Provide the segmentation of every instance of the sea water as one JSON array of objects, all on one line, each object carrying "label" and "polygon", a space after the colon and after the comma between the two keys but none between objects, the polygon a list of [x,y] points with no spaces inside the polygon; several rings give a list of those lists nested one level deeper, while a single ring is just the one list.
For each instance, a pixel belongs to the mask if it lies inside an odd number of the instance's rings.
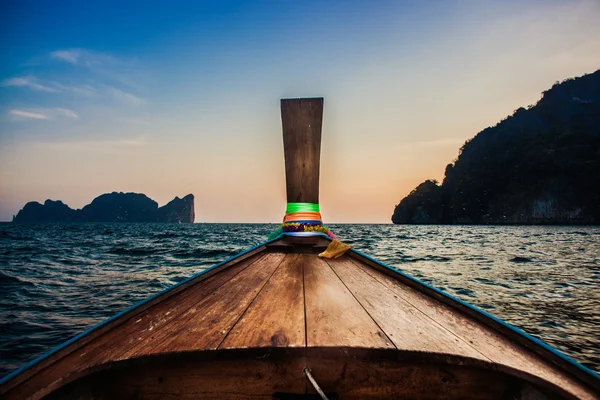
[{"label": "sea water", "polygon": [[[0,223],[0,377],[8,373],[57,345],[133,304],[167,288],[193,274],[266,240],[267,235],[278,226],[274,224],[62,224],[23,225]],[[462,299],[522,329],[596,371],[600,371],[600,227],[466,226],[329,225],[341,240],[370,255],[421,280]]]}]

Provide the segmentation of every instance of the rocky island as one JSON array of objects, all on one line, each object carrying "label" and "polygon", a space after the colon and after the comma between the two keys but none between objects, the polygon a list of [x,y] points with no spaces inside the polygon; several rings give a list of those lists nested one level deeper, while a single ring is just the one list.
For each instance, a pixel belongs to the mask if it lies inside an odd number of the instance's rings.
[{"label": "rocky island", "polygon": [[162,207],[158,207],[158,203],[143,194],[133,193],[114,192],[98,196],[89,204],[80,209],[72,209],[61,201],[46,200],[43,205],[37,202],[29,202],[13,218],[14,223],[68,222],[158,222],[193,223],[195,218],[194,209],[194,197],[192,193],[182,198],[177,197]]},{"label": "rocky island", "polygon": [[537,104],[519,108],[514,113],[493,127],[486,128],[463,145],[455,162],[447,165],[443,182],[428,180],[419,185],[395,207],[391,222],[398,224],[600,224],[600,115],[600,69],[594,73],[557,83],[543,93]]}]

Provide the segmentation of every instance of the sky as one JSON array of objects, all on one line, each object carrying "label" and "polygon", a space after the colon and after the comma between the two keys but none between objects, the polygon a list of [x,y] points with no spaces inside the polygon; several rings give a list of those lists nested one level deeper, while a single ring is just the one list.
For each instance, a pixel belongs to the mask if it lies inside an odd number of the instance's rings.
[{"label": "sky", "polygon": [[279,99],[293,97],[325,97],[321,153],[320,204],[325,223],[389,223],[395,205],[421,182],[429,178],[442,180],[445,166],[456,158],[461,144],[488,126],[492,126],[519,107],[535,103],[554,82],[600,69],[600,1],[594,0],[295,1],[123,2],[56,1],[3,1],[0,9],[0,221],[9,221],[27,201],[61,200],[73,208],[81,208],[102,193],[117,191],[144,193],[161,205],[192,192],[195,196],[196,222],[280,222],[285,211],[285,177]]}]

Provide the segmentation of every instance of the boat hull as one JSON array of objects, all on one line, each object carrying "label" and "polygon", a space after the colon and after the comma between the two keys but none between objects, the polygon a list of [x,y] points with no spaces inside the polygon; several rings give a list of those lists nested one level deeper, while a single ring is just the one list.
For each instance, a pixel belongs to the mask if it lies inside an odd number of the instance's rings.
[{"label": "boat hull", "polygon": [[544,400],[548,398],[597,399],[600,386],[595,374],[533,338],[482,311],[354,250],[336,259],[326,260],[317,256],[331,241],[323,235],[307,237],[282,236],[257,246],[197,275],[131,308],[68,342],[3,380],[0,390],[0,397],[8,399],[73,398],[83,399],[228,398],[302,398],[315,392],[303,372],[307,367],[323,390],[338,399],[369,398],[373,399],[398,398],[431,399],[483,398]]},{"label": "boat hull", "polygon": [[479,361],[454,358],[443,355],[401,353],[394,351],[352,348],[264,349],[227,350],[143,357],[96,367],[91,371],[82,371],[82,377],[54,392],[46,399],[140,399],[167,398],[190,399],[261,399],[286,398],[316,393],[302,371],[308,367],[316,381],[329,398],[352,399],[384,399],[397,398],[428,399],[501,399],[525,391],[535,394],[535,399],[551,398],[529,384],[509,374],[495,370],[492,364],[485,365]]}]

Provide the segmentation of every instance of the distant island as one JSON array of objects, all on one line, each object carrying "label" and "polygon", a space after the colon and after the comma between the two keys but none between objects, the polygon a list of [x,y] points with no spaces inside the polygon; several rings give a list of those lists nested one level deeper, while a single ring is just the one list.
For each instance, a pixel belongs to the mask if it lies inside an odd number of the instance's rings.
[{"label": "distant island", "polygon": [[600,224],[600,69],[594,73],[557,83],[543,93],[537,104],[519,108],[514,113],[493,127],[486,128],[463,145],[455,162],[447,165],[441,186],[436,180],[427,180],[418,186],[396,206],[392,218],[393,223],[402,224]]},{"label": "distant island", "polygon": [[114,192],[98,196],[92,202],[81,209],[72,209],[61,201],[46,200],[43,205],[37,202],[29,202],[13,218],[14,223],[72,222],[151,222],[174,223],[193,223],[195,218],[194,207],[194,197],[191,193],[182,198],[177,197],[162,207],[158,207],[158,203],[143,194],[133,193]]}]

